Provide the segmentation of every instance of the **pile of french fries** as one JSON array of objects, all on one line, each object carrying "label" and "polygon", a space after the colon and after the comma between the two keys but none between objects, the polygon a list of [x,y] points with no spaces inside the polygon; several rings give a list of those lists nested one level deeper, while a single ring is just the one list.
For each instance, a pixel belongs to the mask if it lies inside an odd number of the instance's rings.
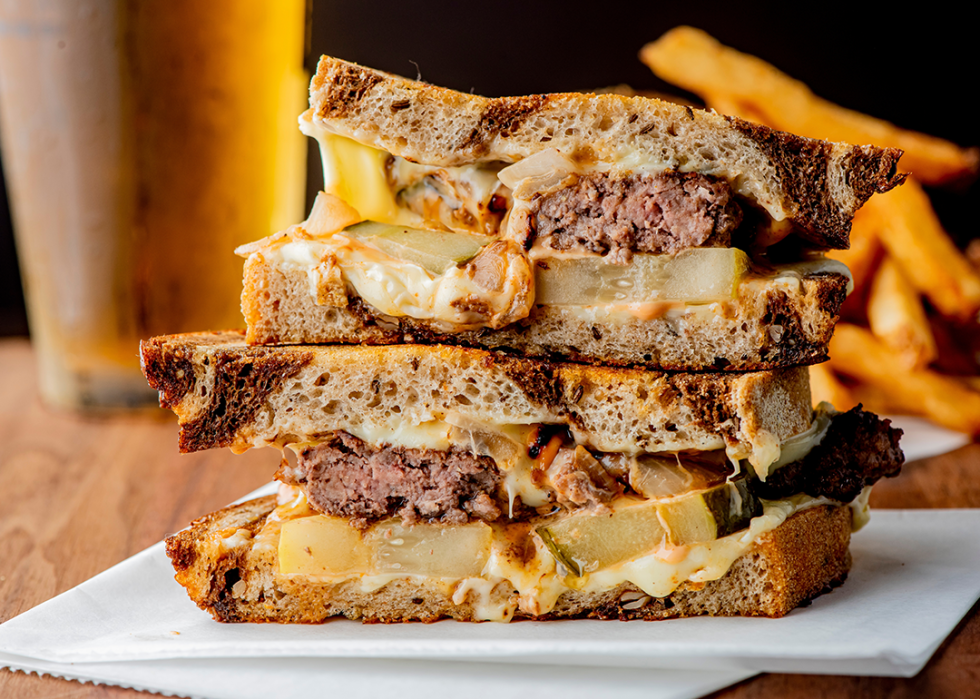
[{"label": "pile of french fries", "polygon": [[860,402],[875,412],[921,415],[954,430],[980,436],[980,381],[975,360],[960,362],[958,373],[937,370],[936,365],[957,366],[948,356],[965,354],[954,335],[943,328],[979,328],[980,274],[945,232],[921,184],[936,186],[975,177],[980,163],[980,150],[963,148],[938,138],[904,130],[884,121],[834,105],[814,95],[807,86],[757,58],[723,46],[703,31],[680,26],[642,49],[640,58],[661,78],[700,96],[709,108],[788,132],[827,140],[901,148],[905,152],[899,169],[911,173],[905,184],[885,194],[873,196],[853,220],[850,250],[828,253],[851,268],[855,284],[846,316],[855,322],[839,322],[830,347],[830,362],[810,368],[814,401],[828,400],[841,410]]}]

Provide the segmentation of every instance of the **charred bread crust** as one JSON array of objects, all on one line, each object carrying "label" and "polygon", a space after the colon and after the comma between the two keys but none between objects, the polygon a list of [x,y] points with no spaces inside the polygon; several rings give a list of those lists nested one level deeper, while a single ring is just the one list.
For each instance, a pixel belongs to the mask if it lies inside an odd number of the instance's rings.
[{"label": "charred bread crust", "polygon": [[[800,367],[742,374],[720,373],[689,374],[538,361],[482,350],[445,346],[402,345],[384,346],[248,346],[240,332],[169,335],[142,343],[152,386],[168,385],[171,368],[158,357],[175,356],[192,360],[195,381],[180,398],[170,394],[166,403],[177,413],[181,427],[180,448],[183,452],[225,446],[240,449],[266,444],[314,440],[327,433],[363,423],[390,424],[406,420],[417,424],[457,413],[475,420],[506,424],[565,424],[578,432],[586,442],[601,451],[622,451],[624,443],[650,451],[734,447],[747,453],[806,429],[812,420],[807,369]],[[248,397],[243,406],[232,407],[236,396]]]},{"label": "charred bread crust", "polygon": [[[711,171],[728,179],[756,178],[762,199],[771,199],[811,237],[833,247],[846,247],[851,217],[872,193],[887,191],[905,179],[895,171],[901,150],[828,143],[796,136],[733,118],[647,98],[616,95],[560,94],[486,98],[428,85],[324,56],[311,83],[311,103],[315,117],[339,132],[415,162],[449,167],[481,161],[512,162],[550,146],[581,162],[609,158],[628,143],[631,150],[662,154],[671,169]],[[710,158],[697,152],[707,139],[715,141],[720,155]],[[729,170],[726,161],[744,159]]]},{"label": "charred bread crust", "polygon": [[[263,406],[269,394],[281,386],[282,382],[294,375],[311,360],[312,355],[298,348],[286,353],[253,352],[247,351],[224,352],[216,342],[222,333],[202,333],[197,336],[214,350],[197,367],[189,358],[195,349],[180,342],[180,336],[163,336],[141,342],[141,364],[150,386],[160,391],[160,406],[172,409],[184,399],[190,390],[199,388],[208,400],[208,410],[199,418],[182,424],[179,439],[180,452],[198,451],[214,443],[228,444],[242,429],[247,429]],[[196,382],[204,372],[213,374],[212,390]]]},{"label": "charred bread crust", "polygon": [[[883,193],[904,182],[906,175],[897,173],[898,161],[902,154],[902,150],[869,146],[854,146],[844,155],[835,156],[833,143],[799,137],[727,115],[726,120],[738,131],[751,139],[767,154],[774,165],[787,197],[797,207],[791,217],[806,233],[806,238],[819,246],[835,249],[849,248],[850,221],[854,212],[875,193]],[[835,205],[830,180],[832,168],[827,165],[836,158],[840,158],[839,169],[847,175],[847,182],[857,205],[849,211]]]},{"label": "charred bread crust", "polygon": [[224,532],[230,535],[242,529],[254,535],[262,528],[269,514],[276,507],[276,496],[272,495],[227,507],[195,520],[189,528],[167,538],[165,542],[166,552],[176,571],[175,579],[187,590],[189,596],[202,608],[219,604],[223,591],[231,589],[235,582],[235,573],[242,564],[245,552],[239,547],[228,551],[227,555],[219,554],[214,550],[215,541],[205,541],[203,536]]},{"label": "charred bread crust", "polygon": [[186,394],[193,388],[195,380],[193,363],[181,347],[166,347],[158,341],[163,338],[155,338],[149,341],[141,341],[141,369],[151,388],[159,392],[159,407],[171,409],[178,405]]},{"label": "charred bread crust", "polygon": [[836,272],[816,272],[803,275],[798,291],[772,284],[759,286],[747,285],[737,298],[713,311],[708,307],[690,307],[679,315],[668,314],[649,320],[595,322],[576,316],[572,310],[558,306],[533,306],[529,317],[498,330],[488,328],[450,332],[429,321],[384,315],[350,290],[340,290],[348,301],[342,306],[317,305],[309,290],[307,277],[303,272],[285,271],[258,255],[246,262],[242,304],[248,326],[247,342],[262,345],[344,343],[379,345],[407,343],[424,344],[449,344],[505,352],[553,362],[571,362],[674,371],[746,372],[813,364],[825,361],[829,342],[846,296],[848,278]]},{"label": "charred bread crust", "polygon": [[[251,552],[251,538],[241,532],[256,533],[275,506],[274,495],[224,509],[197,521],[188,529],[167,539],[167,552],[175,566],[177,581],[186,588],[190,599],[220,622],[321,623],[340,616],[371,622],[435,621],[443,617],[474,621],[474,611],[468,599],[459,604],[453,602],[453,589],[411,580],[395,580],[372,593],[362,592],[357,581],[335,584],[320,584],[275,577],[278,561],[273,546],[261,555]],[[600,593],[564,592],[551,612],[539,616],[518,614],[515,618],[542,620],[565,618],[632,619],[652,620],[703,615],[780,617],[843,582],[850,568],[851,511],[847,506],[819,506],[799,512],[774,530],[760,537],[751,550],[739,558],[723,578],[700,585],[687,583],[666,598],[652,598],[628,583]],[[493,588],[492,600],[512,599],[518,593],[505,581]],[[239,542],[230,547],[220,542],[237,533]]]}]

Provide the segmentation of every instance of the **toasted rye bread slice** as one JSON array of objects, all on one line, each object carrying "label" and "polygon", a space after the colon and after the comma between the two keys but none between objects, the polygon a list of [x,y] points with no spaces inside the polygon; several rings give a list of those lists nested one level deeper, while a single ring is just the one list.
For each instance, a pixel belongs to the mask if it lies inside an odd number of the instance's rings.
[{"label": "toasted rye bread slice", "polygon": [[847,248],[851,217],[872,194],[889,190],[905,179],[895,171],[901,150],[832,143],[798,137],[741,120],[653,99],[618,95],[560,94],[487,98],[444,89],[324,56],[310,87],[314,120],[328,131],[392,153],[413,161],[443,167],[490,161],[514,162],[551,147],[580,163],[616,167],[621,161],[644,162],[655,168],[692,172],[724,178],[734,186],[736,192],[767,210],[775,220],[790,219],[821,246]]},{"label": "toasted rye bread slice", "polygon": [[[477,618],[470,596],[455,604],[454,589],[436,581],[397,579],[372,592],[364,592],[357,580],[330,584],[277,576],[278,560],[276,544],[253,547],[253,540],[276,505],[274,495],[217,511],[199,520],[188,529],[167,539],[167,552],[175,566],[177,581],[186,588],[191,599],[217,620],[227,622],[319,623],[340,616],[374,622],[433,621],[446,617],[467,621]],[[651,620],[701,615],[781,617],[806,601],[844,582],[850,567],[851,512],[847,506],[821,506],[802,511],[756,541],[752,549],[738,558],[723,578],[700,585],[684,584],[666,598],[650,598],[628,582],[599,593],[568,591],[560,596],[554,609],[542,616],[523,616],[532,619],[582,618]],[[489,602],[503,603],[519,594],[505,581],[494,586]]]},{"label": "toasted rye bread slice", "polygon": [[572,308],[560,306],[534,306],[528,318],[498,330],[488,329],[446,332],[439,323],[385,315],[339,284],[338,292],[347,303],[319,305],[310,290],[308,274],[297,266],[279,265],[261,254],[252,254],[245,265],[242,307],[248,327],[247,340],[250,344],[368,343],[373,345],[409,342],[427,344],[442,343],[513,351],[527,357],[676,371],[753,371],[819,363],[827,359],[827,349],[849,281],[843,274],[828,272],[804,274],[797,286],[760,279],[741,284],[738,297],[732,301],[673,309],[653,319],[592,319]]},{"label": "toasted rye bread slice", "polygon": [[607,452],[672,451],[728,448],[732,457],[769,460],[783,439],[806,430],[813,420],[807,368],[801,367],[742,374],[690,374],[543,362],[468,348],[417,345],[369,346],[249,346],[240,332],[160,336],[141,343],[143,371],[152,387],[160,391],[160,403],[179,415],[181,452],[224,446],[239,450],[262,445],[312,441],[335,430],[394,428],[457,416],[464,420],[491,425],[566,424],[582,444]]}]

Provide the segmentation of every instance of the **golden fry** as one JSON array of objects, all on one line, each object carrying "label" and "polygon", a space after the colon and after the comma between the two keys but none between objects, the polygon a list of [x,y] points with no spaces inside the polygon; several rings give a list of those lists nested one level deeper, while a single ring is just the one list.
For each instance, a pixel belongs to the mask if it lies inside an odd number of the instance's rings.
[{"label": "golden fry", "polygon": [[899,414],[911,412],[897,404],[879,387],[873,384],[862,383],[855,386],[851,389],[856,404],[858,403],[862,405],[864,409],[878,414]]},{"label": "golden fry", "polygon": [[835,375],[831,368],[826,364],[811,365],[809,368],[812,402],[814,406],[825,401],[830,403],[839,410],[845,411],[857,403],[850,391]]},{"label": "golden fry", "polygon": [[962,148],[942,139],[899,128],[885,121],[837,106],[814,95],[805,84],[790,77],[760,59],[724,46],[702,31],[689,27],[678,27],[668,32],[655,42],[645,45],[639,57],[661,78],[706,98],[710,97],[729,106],[757,112],[763,117],[762,122],[775,128],[815,138],[859,144],[870,144],[900,148],[906,152],[900,165],[926,184],[937,184],[974,174],[980,165],[980,150]]},{"label": "golden fry", "polygon": [[765,115],[751,106],[734,99],[731,95],[721,94],[713,94],[711,95],[702,95],[707,107],[713,109],[720,114],[740,117],[740,118],[772,127],[765,120]]},{"label": "golden fry", "polygon": [[901,357],[875,338],[868,330],[850,324],[840,323],[830,344],[832,369],[860,380],[876,391],[880,401],[898,411],[922,415],[951,429],[973,435],[980,435],[980,394],[954,378],[941,375],[927,369],[907,371]]},{"label": "golden fry", "polygon": [[868,215],[876,217],[880,228],[879,239],[890,255],[899,266],[908,281],[931,301],[938,310],[945,315],[965,320],[980,310],[980,275],[953,243],[942,227],[927,196],[917,182],[909,178],[902,186],[871,198],[864,208]]},{"label": "golden fry", "polygon": [[872,282],[867,309],[869,325],[873,334],[901,356],[907,368],[924,368],[937,357],[937,347],[925,311],[917,292],[906,279],[896,263],[888,257],[882,261]]},{"label": "golden fry", "polygon": [[862,289],[870,282],[880,257],[881,246],[875,226],[878,222],[876,217],[870,216],[862,209],[857,212],[853,220],[850,235],[850,248],[846,250],[832,250],[827,252],[827,257],[840,261],[848,267],[854,280],[855,293],[860,294]]}]

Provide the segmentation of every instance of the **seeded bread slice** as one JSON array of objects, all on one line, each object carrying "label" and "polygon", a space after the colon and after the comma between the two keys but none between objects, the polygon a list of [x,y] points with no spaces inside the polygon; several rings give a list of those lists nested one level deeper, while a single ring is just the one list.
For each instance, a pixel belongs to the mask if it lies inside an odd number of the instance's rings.
[{"label": "seeded bread slice", "polygon": [[251,344],[365,343],[369,344],[440,343],[513,351],[527,357],[677,371],[753,371],[819,363],[827,359],[827,347],[846,295],[848,278],[836,272],[804,273],[797,285],[760,278],[741,283],[738,297],[730,301],[671,309],[656,318],[609,319],[600,312],[591,317],[575,308],[559,306],[534,306],[528,318],[498,330],[488,329],[446,332],[435,322],[384,315],[338,282],[337,295],[345,304],[318,305],[305,271],[297,266],[279,265],[261,254],[252,254],[245,265],[242,307],[248,327],[247,340]]},{"label": "seeded bread slice", "polygon": [[741,195],[767,210],[775,220],[791,219],[815,241],[828,247],[847,248],[851,217],[873,193],[887,191],[905,179],[895,171],[901,150],[832,143],[798,137],[738,119],[648,98],[617,95],[561,94],[487,98],[444,89],[324,56],[310,87],[314,121],[328,131],[421,163],[445,167],[492,161],[514,162],[550,147],[579,163],[616,169],[621,162],[645,162],[648,167],[698,173],[724,178]]},{"label": "seeded bread slice", "polygon": [[[373,622],[434,621],[446,617],[467,621],[476,617],[470,594],[454,603],[455,586],[431,580],[397,579],[374,591],[365,593],[357,580],[338,583],[320,583],[304,578],[278,576],[277,536],[256,546],[256,538],[276,504],[274,495],[217,511],[193,523],[190,528],[167,539],[167,552],[175,567],[177,581],[186,588],[191,599],[220,622],[320,623],[339,616]],[[850,566],[851,511],[845,506],[823,506],[801,511],[768,534],[762,535],[748,552],[737,559],[725,577],[699,585],[685,584],[666,598],[652,598],[628,583],[603,592],[587,593],[569,590],[560,596],[554,609],[542,616],[518,614],[516,618],[547,619],[586,617],[602,619],[661,619],[701,615],[782,617],[804,602],[844,582]],[[505,580],[494,587],[488,599],[491,604],[514,600],[518,593]]]},{"label": "seeded bread slice", "polygon": [[543,362],[475,349],[436,345],[348,346],[249,346],[240,332],[160,336],[141,343],[143,370],[151,386],[159,391],[161,405],[177,413],[181,427],[179,446],[184,453],[224,445],[240,451],[253,446],[311,441],[336,430],[395,428],[451,417],[491,425],[548,423],[567,425],[581,443],[605,452],[671,451],[727,448],[735,458],[770,459],[781,441],[808,428],[813,415],[806,367],[737,374],[692,374]]}]

